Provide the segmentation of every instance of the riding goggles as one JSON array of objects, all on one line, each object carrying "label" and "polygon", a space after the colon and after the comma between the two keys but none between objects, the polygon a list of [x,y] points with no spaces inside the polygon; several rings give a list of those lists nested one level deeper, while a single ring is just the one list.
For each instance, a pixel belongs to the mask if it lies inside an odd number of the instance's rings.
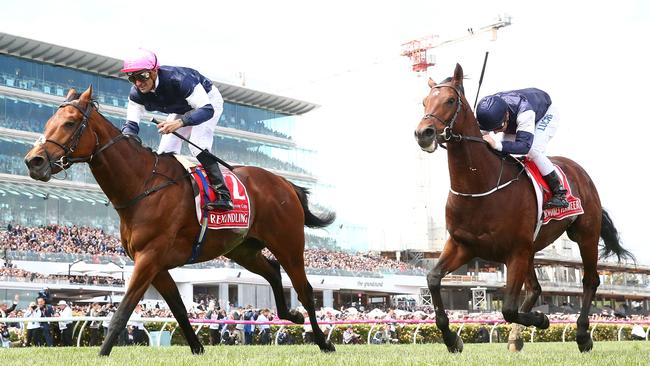
[{"label": "riding goggles", "polygon": [[127,74],[129,82],[134,83],[134,85],[136,81],[140,81],[143,82],[149,79],[151,75],[150,71],[137,71],[139,72],[127,73]]}]

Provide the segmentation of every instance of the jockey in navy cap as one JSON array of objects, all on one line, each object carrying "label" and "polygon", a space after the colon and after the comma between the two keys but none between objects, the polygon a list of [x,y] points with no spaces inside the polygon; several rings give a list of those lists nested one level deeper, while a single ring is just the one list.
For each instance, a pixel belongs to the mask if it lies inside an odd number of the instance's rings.
[{"label": "jockey in navy cap", "polygon": [[483,138],[495,150],[510,154],[526,155],[536,164],[552,191],[553,197],[544,204],[544,209],[555,207],[565,208],[569,205],[566,199],[566,191],[551,162],[545,154],[546,146],[555,133],[559,120],[557,111],[548,94],[540,89],[530,88],[503,92],[485,97],[479,102],[476,112],[476,116],[481,129],[486,132],[494,132],[484,134]]},{"label": "jockey in navy cap", "polygon": [[[223,100],[220,93],[210,80],[194,69],[160,65],[155,53],[140,48],[136,53],[124,60],[123,71],[134,85],[131,89],[127,109],[127,120],[122,129],[123,134],[137,135],[139,131],[139,123],[146,111],[156,111],[169,114],[167,120],[158,125],[158,130],[163,135],[159,144],[158,153],[180,153],[182,141],[171,133],[175,131],[209,152],[213,144],[214,130],[223,110]],[[231,197],[218,164],[210,158],[210,154],[190,145],[190,150],[203,166],[218,197],[215,201],[206,203],[207,210],[230,210],[234,208]]]}]

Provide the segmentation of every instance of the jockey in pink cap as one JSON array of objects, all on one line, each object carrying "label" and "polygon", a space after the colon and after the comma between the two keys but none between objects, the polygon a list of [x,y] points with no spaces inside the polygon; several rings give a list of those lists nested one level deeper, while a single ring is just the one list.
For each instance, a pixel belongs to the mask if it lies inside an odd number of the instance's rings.
[{"label": "jockey in pink cap", "polygon": [[[139,123],[146,111],[156,111],[169,114],[167,120],[158,125],[158,130],[162,135],[157,153],[180,153],[182,141],[171,132],[177,132],[202,148],[210,151],[213,143],[214,131],[223,110],[223,99],[218,90],[210,80],[194,69],[181,67],[161,66],[153,52],[144,49],[140,49],[124,61],[122,72],[126,73],[130,82],[134,84],[130,91],[127,109],[127,120],[122,129],[123,134],[137,135],[139,131]],[[208,210],[233,210],[231,197],[218,164],[205,152],[190,145],[190,150],[203,166],[218,197],[216,201],[205,204]]]},{"label": "jockey in pink cap", "polygon": [[125,73],[131,73],[143,70],[158,70],[160,67],[157,60],[157,56],[152,52],[148,50],[140,48],[137,52],[132,55],[128,58],[124,60],[123,67],[121,71]]}]

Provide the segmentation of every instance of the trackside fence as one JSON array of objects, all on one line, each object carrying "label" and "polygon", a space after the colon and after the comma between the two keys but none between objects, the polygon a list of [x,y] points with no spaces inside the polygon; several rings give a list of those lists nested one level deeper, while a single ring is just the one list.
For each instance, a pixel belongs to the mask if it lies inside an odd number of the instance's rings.
[{"label": "trackside fence", "polygon": [[[347,326],[352,326],[354,332],[360,335],[363,342],[371,343],[377,332],[384,332],[387,343],[430,343],[441,342],[442,336],[433,319],[419,320],[369,319],[365,320],[351,320],[319,321],[319,325],[329,340],[335,343],[341,343],[342,334]],[[487,342],[491,343],[504,342],[510,330],[510,325],[500,320],[450,320],[450,326],[467,343]],[[298,325],[288,321],[280,320],[263,322],[239,320],[225,320],[191,319],[190,321],[205,345],[209,326],[214,324],[231,325],[270,325],[276,346],[281,332],[287,332],[297,344],[302,343],[303,332],[311,328],[310,324]],[[633,326],[638,325],[643,328],[646,342],[650,337],[650,320],[636,321],[622,321],[590,320],[590,333],[593,341],[620,341],[632,339],[631,331]],[[66,318],[61,317],[43,318],[1,318],[1,322],[8,324],[18,324],[24,330],[27,322],[73,322],[73,336],[77,348],[87,344],[87,331],[89,323],[93,321],[111,321],[108,317],[75,316]],[[575,320],[555,320],[547,330],[538,330],[534,327],[527,327],[522,332],[523,340],[529,342],[566,342],[575,340]],[[184,340],[177,330],[177,321],[173,318],[132,318],[131,320],[144,323],[147,336],[157,341],[151,346],[160,346],[161,337],[151,337],[150,333],[168,331],[173,340],[172,344],[185,344]],[[21,334],[14,334],[12,341],[20,340]]]}]

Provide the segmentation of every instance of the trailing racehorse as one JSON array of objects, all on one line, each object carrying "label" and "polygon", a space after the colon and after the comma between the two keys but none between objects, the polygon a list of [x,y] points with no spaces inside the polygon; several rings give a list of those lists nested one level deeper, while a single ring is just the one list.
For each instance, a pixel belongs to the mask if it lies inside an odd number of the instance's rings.
[{"label": "trailing racehorse", "polygon": [[[573,194],[581,200],[584,214],[545,224],[534,240],[537,221],[537,207],[534,189],[529,179],[518,179],[522,168],[509,159],[493,153],[484,142],[477,122],[463,93],[463,70],[457,64],[453,77],[440,85],[429,79],[430,92],[424,100],[425,114],[415,130],[415,137],[422,150],[433,153],[440,144],[446,144],[451,187],[446,206],[446,225],[450,235],[434,268],[426,277],[436,311],[436,323],[442,332],[444,341],[450,352],[462,352],[461,338],[450,331],[440,292],[442,278],[476,257],[507,264],[507,276],[502,313],[506,321],[546,329],[550,322],[545,314],[530,312],[541,291],[533,265],[534,254],[556,240],[564,232],[578,244],[584,268],[582,305],[577,323],[576,341],[581,352],[592,350],[593,342],[588,332],[590,307],[600,282],[597,270],[599,237],[604,240],[603,255],[617,254],[619,260],[634,257],[620,245],[617,231],[607,213],[602,207],[595,185],[587,174],[577,163],[561,156],[550,159],[565,172]],[[525,284],[528,295],[518,310],[518,299],[523,284]],[[523,346],[520,337],[513,342],[518,350]],[[500,184],[511,180],[511,184]]]},{"label": "trailing racehorse", "polygon": [[[92,86],[77,98],[75,90],[70,90],[66,100],[46,123],[44,134],[26,156],[25,161],[33,179],[47,181],[55,174],[77,162],[87,162],[96,180],[119,214],[121,240],[126,252],[136,264],[124,298],[112,319],[108,334],[100,350],[100,355],[109,355],[117,337],[149,285],[153,285],[164,298],[177,321],[193,353],[198,354],[205,352],[189,322],[186,310],[169,270],[185,264],[192,255],[193,244],[200,229],[197,219],[192,185],[183,166],[171,155],[157,155],[134,139],[124,135],[97,111],[92,100]],[[289,310],[284,297],[279,266],[285,269],[302,304],[308,312],[316,343],[322,351],[334,351],[334,346],[326,339],[316,320],[313,291],[304,271],[304,227],[325,227],[334,221],[334,213],[326,213],[320,216],[309,211],[307,190],[261,168],[240,166],[234,168],[234,172],[246,187],[250,198],[250,227],[245,229],[209,230],[197,262],[206,261],[224,255],[250,271],[264,277],[272,286],[279,317],[300,324],[304,323],[304,316],[295,310]],[[260,251],[266,246],[278,260],[267,259]]]}]

